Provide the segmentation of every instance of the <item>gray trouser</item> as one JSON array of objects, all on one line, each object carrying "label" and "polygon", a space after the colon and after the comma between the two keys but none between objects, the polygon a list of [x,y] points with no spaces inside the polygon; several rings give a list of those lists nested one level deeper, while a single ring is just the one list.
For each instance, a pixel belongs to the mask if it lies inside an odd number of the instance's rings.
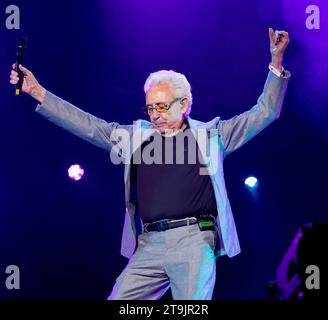
[{"label": "gray trouser", "polygon": [[216,258],[214,253],[216,240],[216,231],[209,230],[200,232],[198,224],[191,225],[175,228],[160,232],[155,231],[142,234],[138,236],[138,245],[137,249],[125,268],[116,280],[115,284],[108,300],[152,300],[159,299],[170,286],[173,299],[184,300],[211,300],[216,276]]}]

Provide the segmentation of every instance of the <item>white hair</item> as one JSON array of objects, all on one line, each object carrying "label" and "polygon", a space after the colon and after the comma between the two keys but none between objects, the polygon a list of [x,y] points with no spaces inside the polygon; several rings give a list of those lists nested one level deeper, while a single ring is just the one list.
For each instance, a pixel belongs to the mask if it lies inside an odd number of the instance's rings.
[{"label": "white hair", "polygon": [[183,74],[176,72],[172,70],[160,70],[149,75],[144,85],[144,92],[147,93],[150,88],[155,85],[168,82],[168,83],[172,84],[173,90],[173,95],[177,98],[188,97],[188,109],[186,112],[186,117],[190,115],[191,110],[192,100],[191,86],[186,78]]}]

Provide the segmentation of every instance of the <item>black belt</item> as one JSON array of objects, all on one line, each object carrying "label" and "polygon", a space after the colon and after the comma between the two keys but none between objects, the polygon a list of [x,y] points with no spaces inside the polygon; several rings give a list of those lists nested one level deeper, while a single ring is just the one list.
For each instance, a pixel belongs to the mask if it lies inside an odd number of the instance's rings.
[{"label": "black belt", "polygon": [[165,219],[150,223],[145,223],[144,226],[144,232],[159,231],[164,231],[166,230],[184,226],[196,224],[200,222],[207,223],[214,227],[215,226],[216,218],[212,215],[200,215],[202,216],[193,217],[189,217],[181,219]]}]

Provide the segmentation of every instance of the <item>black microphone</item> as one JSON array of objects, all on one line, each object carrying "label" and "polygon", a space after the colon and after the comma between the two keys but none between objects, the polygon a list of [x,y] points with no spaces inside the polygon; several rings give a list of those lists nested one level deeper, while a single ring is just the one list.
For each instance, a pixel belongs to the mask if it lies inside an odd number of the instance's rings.
[{"label": "black microphone", "polygon": [[18,73],[19,81],[16,85],[15,96],[19,95],[22,89],[23,82],[24,78],[24,74],[22,72],[19,68],[19,65],[23,65],[24,59],[25,51],[27,47],[27,38],[19,38],[17,39],[16,52],[16,60],[15,71]]}]

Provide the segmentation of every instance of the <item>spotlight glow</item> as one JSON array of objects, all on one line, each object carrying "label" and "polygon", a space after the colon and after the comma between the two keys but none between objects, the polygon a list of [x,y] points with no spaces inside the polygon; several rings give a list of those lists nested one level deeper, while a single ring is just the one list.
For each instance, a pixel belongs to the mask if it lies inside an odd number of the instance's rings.
[{"label": "spotlight glow", "polygon": [[250,188],[254,188],[257,187],[258,183],[258,182],[257,178],[256,178],[252,176],[250,177],[248,177],[245,181],[245,185]]},{"label": "spotlight glow", "polygon": [[84,170],[80,165],[76,164],[72,165],[71,165],[68,170],[68,175],[71,179],[76,181],[80,180],[83,176],[84,174]]}]

